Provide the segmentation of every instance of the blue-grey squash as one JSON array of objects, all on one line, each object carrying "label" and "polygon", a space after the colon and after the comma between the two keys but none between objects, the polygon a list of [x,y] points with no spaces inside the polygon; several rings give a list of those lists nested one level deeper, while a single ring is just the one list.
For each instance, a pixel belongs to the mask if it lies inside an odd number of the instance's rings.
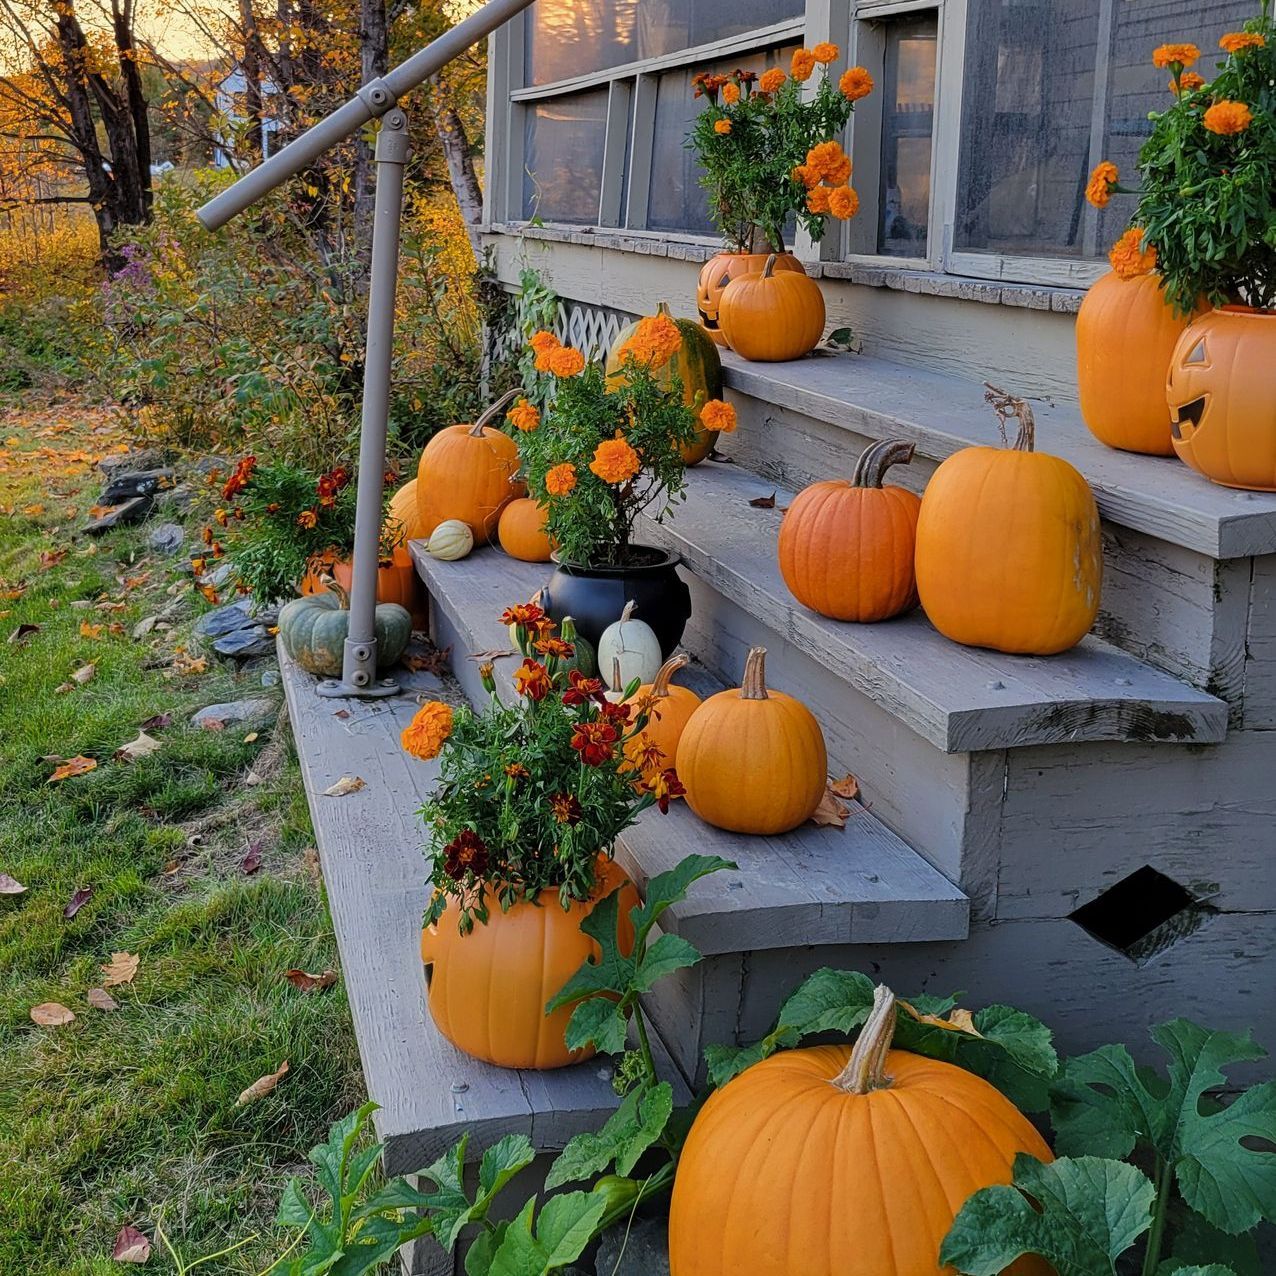
[{"label": "blue-grey squash", "polygon": [[[280,612],[278,625],[285,649],[293,660],[306,671],[319,676],[338,677],[342,674],[345,641],[349,627],[349,596],[331,577],[324,577],[329,592],[300,597],[287,603]],[[378,669],[390,667],[400,659],[411,637],[412,622],[410,613],[399,604],[385,603],[376,606],[374,631],[377,642]]]}]

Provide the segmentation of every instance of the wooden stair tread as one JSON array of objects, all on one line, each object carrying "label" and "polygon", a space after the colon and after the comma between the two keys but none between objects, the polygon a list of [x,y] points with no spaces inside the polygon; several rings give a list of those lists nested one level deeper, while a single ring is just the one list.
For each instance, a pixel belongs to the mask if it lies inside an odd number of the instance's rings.
[{"label": "wooden stair tread", "polygon": [[[734,391],[873,438],[895,437],[916,443],[919,454],[937,462],[969,444],[1001,445],[995,415],[983,400],[982,384],[869,356],[826,353],[791,363],[761,364],[748,362],[729,351],[722,351],[726,383]],[[1213,484],[1174,458],[1145,457],[1108,448],[1090,434],[1075,403],[1034,403],[1039,449],[1067,459],[1088,479],[1105,519],[1218,559],[1276,553],[1276,494],[1237,491]]]},{"label": "wooden stair tread", "polygon": [[[427,898],[423,827],[416,813],[438,774],[437,764],[409,757],[400,747],[399,734],[417,708],[417,696],[410,693],[378,701],[320,699],[314,692],[315,679],[300,669],[278,644],[279,661],[368,1093],[381,1107],[373,1119],[384,1143],[386,1174],[411,1173],[428,1165],[469,1130],[471,1158],[510,1132],[528,1134],[538,1151],[555,1151],[577,1132],[597,1129],[618,1104],[606,1059],[549,1072],[506,1070],[473,1060],[440,1035],[428,1012],[418,933]],[[395,674],[408,689],[436,693],[440,682],[430,675],[399,670]],[[366,787],[345,796],[324,796],[324,791],[343,776],[358,776]],[[689,1097],[659,1040],[653,1042],[665,1075],[675,1080],[680,1104]]]},{"label": "wooden stair tread", "polygon": [[[645,516],[639,520],[642,540],[679,552],[686,568],[848,684],[863,693],[937,747],[950,753],[1083,741],[1216,743],[1226,735],[1227,707],[1223,701],[1191,687],[1092,636],[1069,652],[1050,657],[1023,657],[963,647],[942,637],[920,612],[873,626],[831,621],[803,607],[791,596],[780,574],[775,547],[780,518],[792,495],[735,465],[707,463],[688,471],[687,497],[664,523]],[[754,508],[748,501],[774,493],[779,509]]]},{"label": "wooden stair tread", "polygon": [[[617,859],[640,886],[690,853],[717,854],[738,864],[740,872],[717,874],[694,885],[686,900],[666,913],[664,928],[682,935],[707,955],[807,945],[961,939],[968,934],[969,901],[959,889],[861,805],[852,802],[845,830],[808,825],[783,836],[764,838],[733,834],[704,825],[683,803],[674,803],[667,816],[650,809],[618,839]],[[437,562],[416,541],[409,547],[433,601],[432,620],[437,641],[453,645],[453,668],[470,698],[478,699],[478,664],[472,653],[510,650],[510,642],[498,618],[507,605],[530,598],[549,576],[550,566],[517,562],[494,549],[479,549],[462,561]],[[507,693],[517,659],[509,655],[495,662],[499,687]],[[703,695],[721,688],[703,669],[684,680]]]}]

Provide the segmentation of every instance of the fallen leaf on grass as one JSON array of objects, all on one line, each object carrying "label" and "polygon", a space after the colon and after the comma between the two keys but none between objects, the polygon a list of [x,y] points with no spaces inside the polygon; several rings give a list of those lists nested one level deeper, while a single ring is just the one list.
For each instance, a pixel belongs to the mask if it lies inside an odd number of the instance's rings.
[{"label": "fallen leaf on grass", "polygon": [[829,784],[830,791],[837,797],[848,800],[853,800],[858,798],[860,791],[859,782],[853,774],[848,773],[843,779]]},{"label": "fallen leaf on grass", "polygon": [[243,737],[243,743],[248,744],[255,742],[259,737],[259,733],[254,731],[255,732],[250,732]]},{"label": "fallen leaf on grass", "polygon": [[15,895],[23,893],[27,890],[27,887],[8,874],[0,873],[0,895]]},{"label": "fallen leaf on grass", "polygon": [[68,682],[64,682],[54,688],[54,694],[65,694],[75,690],[75,684]]},{"label": "fallen leaf on grass", "polygon": [[42,569],[48,569],[54,567],[66,557],[68,551],[65,549],[60,550],[44,551],[40,554],[39,562]]},{"label": "fallen leaf on grass", "polygon": [[316,847],[307,847],[302,855],[303,865],[309,875],[316,884],[320,882],[322,877],[321,863]]},{"label": "fallen leaf on grass", "polygon": [[90,886],[86,886],[77,889],[70,898],[63,911],[64,919],[70,921],[78,912],[94,895],[94,889]]},{"label": "fallen leaf on grass", "polygon": [[179,653],[174,656],[171,669],[180,674],[202,674],[208,671],[208,663],[206,657],[192,657]]},{"label": "fallen leaf on grass", "polygon": [[366,787],[366,783],[362,778],[354,776],[344,776],[322,792],[327,796],[344,796],[358,791]]},{"label": "fallen leaf on grass", "polygon": [[259,841],[250,845],[247,852],[241,861],[241,869],[245,875],[250,875],[258,871],[261,865],[263,856],[263,843]]},{"label": "fallen leaf on grass", "polygon": [[845,826],[849,813],[848,809],[833,793],[830,788],[827,788],[811,818],[816,825],[841,828]]},{"label": "fallen leaf on grass", "polygon": [[70,681],[78,685],[84,685],[91,681],[95,676],[96,672],[96,668],[95,664],[91,663],[74,670],[70,676]]},{"label": "fallen leaf on grass", "polygon": [[218,732],[223,731],[226,725],[224,721],[212,718],[205,718],[200,720],[200,724],[202,728],[209,731]]},{"label": "fallen leaf on grass", "polygon": [[172,715],[169,713],[161,713],[150,716],[139,725],[139,730],[144,731],[158,730],[166,727],[170,725],[172,721]]},{"label": "fallen leaf on grass", "polygon": [[24,506],[23,513],[28,516],[35,517],[45,514],[45,506],[41,503],[35,503]]},{"label": "fallen leaf on grass", "polygon": [[53,783],[84,774],[95,769],[98,765],[95,759],[82,755],[78,755],[58,765],[49,778],[48,783]]},{"label": "fallen leaf on grass", "polygon": [[132,631],[132,636],[134,640],[139,640],[149,634],[155,628],[159,616],[153,615],[144,618],[136,623]]},{"label": "fallen leaf on grass", "polygon": [[24,623],[17,626],[15,630],[10,633],[8,640],[9,643],[20,643],[24,641],[34,634],[40,631],[41,626],[33,623]]},{"label": "fallen leaf on grass", "polygon": [[286,970],[283,977],[289,981],[293,986],[304,993],[310,993],[323,990],[332,986],[337,982],[338,976],[335,970],[328,969],[317,975],[305,971],[297,968]]},{"label": "fallen leaf on grass", "polygon": [[261,1098],[273,1091],[279,1082],[289,1069],[288,1061],[284,1059],[277,1071],[262,1076],[240,1094],[237,1099],[236,1106],[242,1106]]},{"label": "fallen leaf on grass", "polygon": [[162,747],[162,742],[151,737],[144,731],[139,731],[137,738],[127,743],[116,750],[113,755],[114,760],[131,762],[155,752]]},{"label": "fallen leaf on grass", "polygon": [[103,964],[100,968],[104,976],[103,983],[105,987],[119,986],[131,982],[138,971],[140,959],[138,955],[125,952],[113,952],[109,963]]},{"label": "fallen leaf on grass", "polygon": [[82,621],[80,627],[79,634],[83,637],[95,640],[100,638],[104,629],[104,625],[100,623],[94,624],[87,621]]},{"label": "fallen leaf on grass", "polygon": [[111,622],[108,627],[108,631],[112,636],[123,637],[126,632],[125,626],[120,622]]},{"label": "fallen leaf on grass", "polygon": [[118,1010],[118,1003],[102,988],[93,988],[87,992],[86,999],[91,1006],[105,1012],[112,1012]]},{"label": "fallen leaf on grass", "polygon": [[66,1007],[56,1002],[40,1003],[31,1009],[29,1013],[32,1021],[40,1027],[54,1027],[63,1026],[71,1022],[75,1019],[74,1013]]},{"label": "fallen leaf on grass", "polygon": [[120,1263],[143,1265],[148,1262],[151,1252],[151,1242],[145,1235],[131,1226],[125,1226],[117,1236],[112,1254],[113,1260]]}]

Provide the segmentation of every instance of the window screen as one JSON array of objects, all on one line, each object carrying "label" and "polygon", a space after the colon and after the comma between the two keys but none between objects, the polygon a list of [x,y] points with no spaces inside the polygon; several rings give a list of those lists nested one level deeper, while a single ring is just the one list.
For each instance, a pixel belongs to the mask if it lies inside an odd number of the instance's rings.
[{"label": "window screen", "polygon": [[886,26],[879,201],[878,250],[884,254],[923,257],[927,250],[935,92],[937,37],[937,14],[933,12],[890,22]]},{"label": "window screen", "polygon": [[555,97],[530,105],[526,113],[524,196],[524,217],[540,216],[545,221],[594,224],[598,218],[606,126],[608,92],[605,88],[577,94]]}]

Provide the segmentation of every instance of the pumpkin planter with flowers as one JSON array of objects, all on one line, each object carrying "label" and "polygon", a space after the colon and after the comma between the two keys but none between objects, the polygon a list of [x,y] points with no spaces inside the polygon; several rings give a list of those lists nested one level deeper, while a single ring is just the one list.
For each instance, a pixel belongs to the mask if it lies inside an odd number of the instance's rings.
[{"label": "pumpkin planter with flowers", "polygon": [[[1141,188],[1130,230],[1114,250],[1113,267],[1127,277],[1156,273],[1157,288],[1140,278],[1138,292],[1106,284],[1078,329],[1082,406],[1088,425],[1106,442],[1143,451],[1173,451],[1190,466],[1221,485],[1276,491],[1276,235],[1276,120],[1271,85],[1276,82],[1276,27],[1266,0],[1241,30],[1222,33],[1218,43],[1225,56],[1213,81],[1192,69],[1203,57],[1195,45],[1171,42],[1153,51],[1153,64],[1169,72],[1171,103],[1153,118],[1153,132],[1139,152]],[[1128,191],[1115,166],[1105,161],[1092,173],[1086,197],[1099,208]],[[1159,290],[1178,316],[1169,318],[1155,304]]]},{"label": "pumpkin planter with flowers", "polygon": [[624,752],[646,725],[646,715],[607,697],[602,682],[570,667],[573,649],[538,605],[524,604],[508,610],[501,620],[515,626],[522,662],[513,673],[514,697],[508,702],[498,694],[491,665],[481,671],[490,699],[480,711],[430,701],[403,732],[404,749],[421,758],[441,757],[439,783],[421,811],[430,837],[432,899],[425,916],[421,955],[430,969],[429,1005],[437,1026],[459,1049],[500,1067],[550,1069],[588,1058],[592,1050],[570,1047],[564,1038],[573,1007],[564,1006],[547,1015],[544,1007],[597,946],[580,925],[600,900],[620,889],[623,918],[638,896],[609,858],[616,836],[653,804],[665,810],[681,788],[671,768],[653,766],[636,778]]}]

